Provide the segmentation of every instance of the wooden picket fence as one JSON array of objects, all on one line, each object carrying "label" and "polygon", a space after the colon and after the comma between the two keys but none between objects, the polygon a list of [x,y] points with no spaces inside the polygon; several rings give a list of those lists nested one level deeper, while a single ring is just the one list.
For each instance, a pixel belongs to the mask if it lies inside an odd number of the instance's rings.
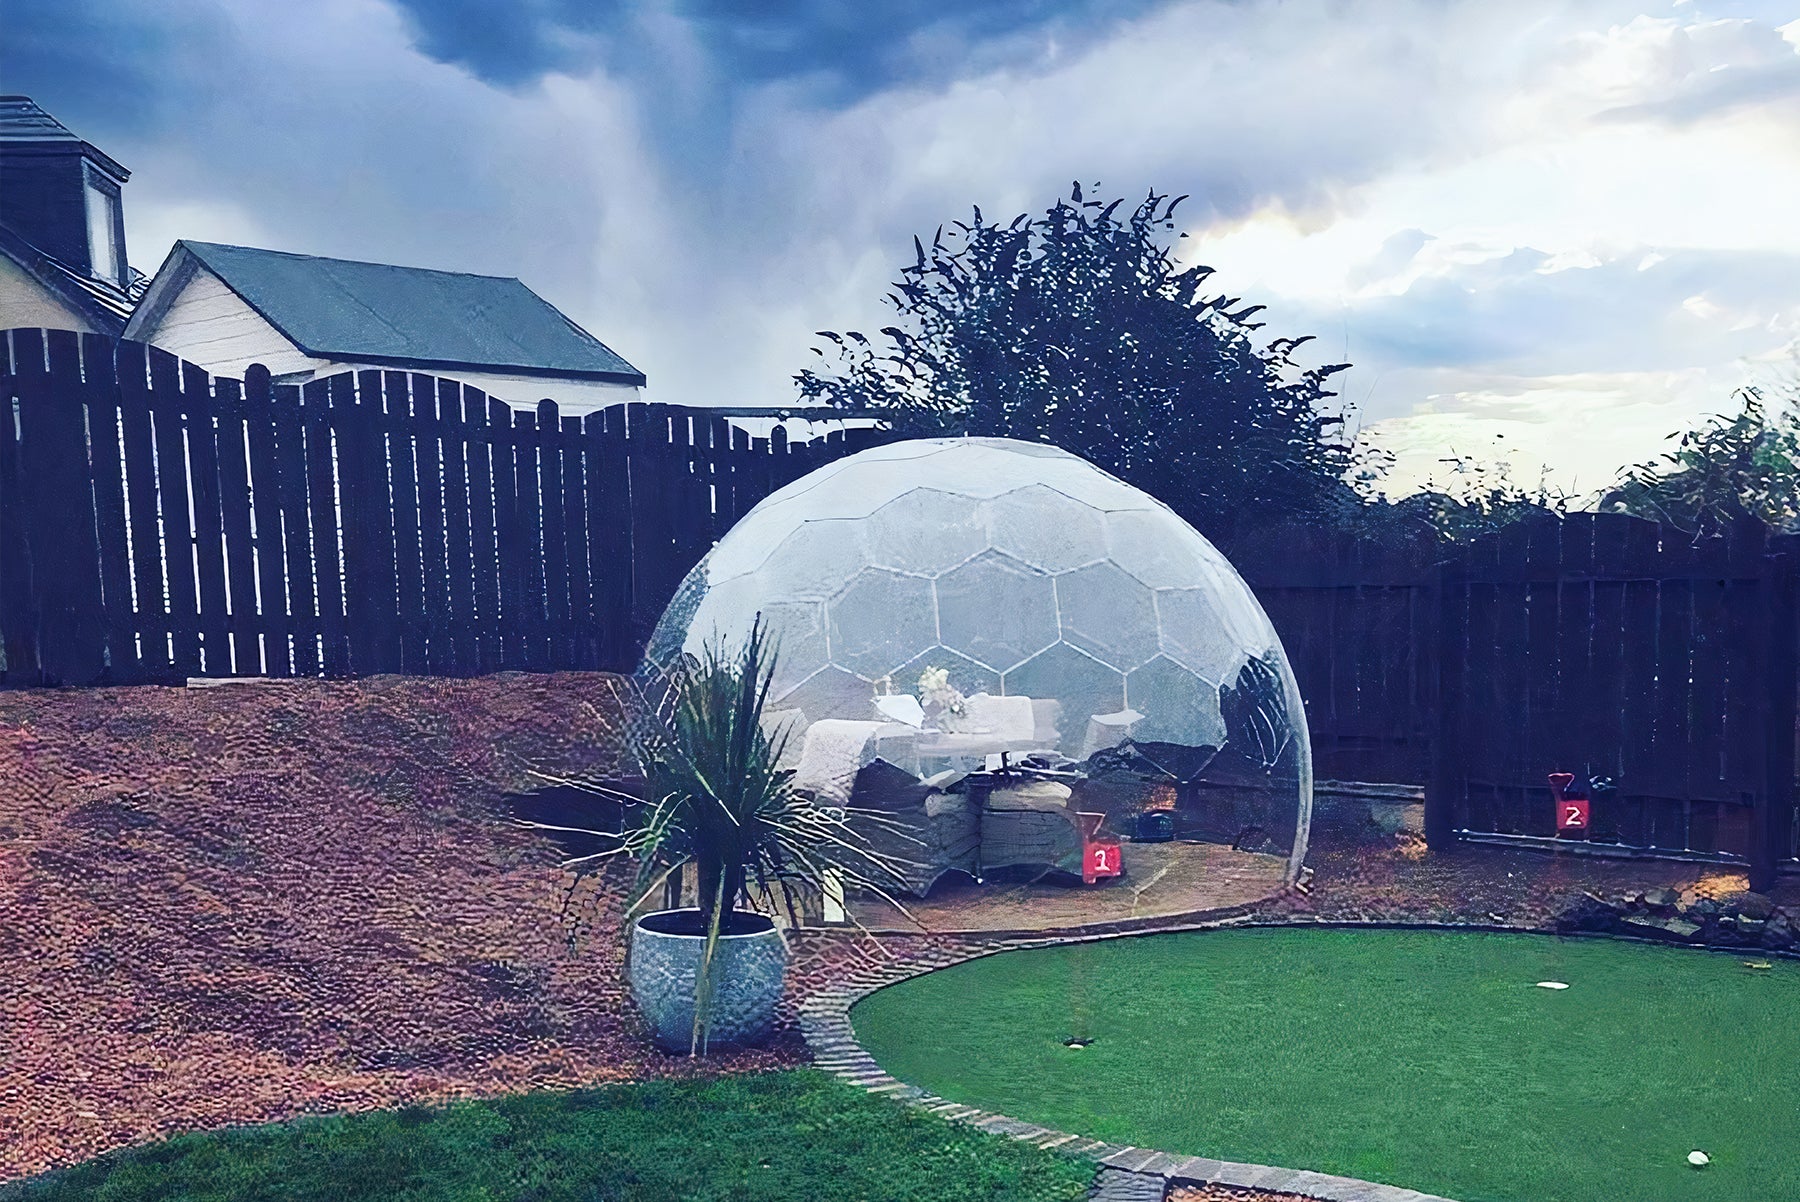
[{"label": "wooden picket fence", "polygon": [[1794,781],[1800,622],[1795,598],[1800,539],[1768,536],[1758,522],[1706,540],[1628,515],[1582,513],[1512,525],[1470,546],[1449,549],[1425,537],[1409,545],[1379,545],[1319,527],[1264,531],[1227,549],[1280,633],[1306,705],[1319,778],[1426,785],[1428,837],[1439,848],[1458,839],[1529,843],[1558,838],[1547,775],[1558,770],[1610,780],[1616,788],[1595,798],[1585,844],[1744,863],[1761,883],[1800,853]]},{"label": "wooden picket fence", "polygon": [[3,386],[11,421],[0,422],[0,624],[10,685],[131,683],[249,675],[477,674],[502,670],[629,669],[682,575],[757,500],[819,465],[888,437],[879,430],[843,431],[792,443],[782,428],[756,439],[714,411],[637,403],[566,417],[549,401],[522,412],[457,381],[395,371],[348,372],[300,386],[272,386],[267,370],[252,366],[243,382],[214,377],[153,347],[64,331],[12,330],[4,334]]}]

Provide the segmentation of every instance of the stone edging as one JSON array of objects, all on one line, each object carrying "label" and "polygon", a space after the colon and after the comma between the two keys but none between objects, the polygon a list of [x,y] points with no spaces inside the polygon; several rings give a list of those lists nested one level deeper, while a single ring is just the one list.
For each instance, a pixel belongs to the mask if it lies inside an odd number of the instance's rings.
[{"label": "stone edging", "polygon": [[[972,952],[934,951],[915,959],[852,972],[840,983],[813,994],[798,1009],[798,1021],[817,1067],[873,1094],[881,1094],[959,1123],[1097,1162],[1096,1177],[1089,1196],[1096,1202],[1160,1202],[1172,1186],[1207,1183],[1299,1194],[1326,1202],[1448,1202],[1452,1200],[1403,1188],[1313,1172],[1176,1155],[1115,1144],[1050,1129],[949,1101],[887,1075],[856,1039],[848,1017],[853,1005],[881,988],[954,965],[1007,951],[1137,936],[1152,932],[1131,931],[1096,935],[1013,940]],[[1340,925],[1308,922],[1253,924],[1244,916],[1174,926],[1155,933],[1207,930],[1255,925]]]}]

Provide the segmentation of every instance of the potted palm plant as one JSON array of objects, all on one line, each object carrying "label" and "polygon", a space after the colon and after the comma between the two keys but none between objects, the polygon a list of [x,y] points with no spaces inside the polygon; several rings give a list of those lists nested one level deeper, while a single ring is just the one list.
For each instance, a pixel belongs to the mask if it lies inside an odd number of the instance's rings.
[{"label": "potted palm plant", "polygon": [[[618,710],[628,716],[626,740],[645,778],[644,796],[627,798],[593,782],[563,781],[610,794],[625,805],[624,829],[606,850],[566,862],[582,876],[620,855],[636,861],[636,873],[624,914],[629,928],[627,972],[631,993],[664,1050],[702,1054],[710,1044],[749,1045],[768,1035],[783,987],[787,945],[770,916],[750,908],[752,891],[770,906],[778,900],[798,926],[797,891],[849,885],[886,895],[877,878],[900,879],[897,865],[872,850],[864,833],[851,827],[847,810],[821,807],[792,787],[793,770],[779,768],[790,730],[767,731],[763,718],[776,656],[759,615],[746,641],[734,651],[721,640],[665,681],[660,705],[633,685]],[[691,864],[696,882],[694,907],[645,912],[654,897]]]}]

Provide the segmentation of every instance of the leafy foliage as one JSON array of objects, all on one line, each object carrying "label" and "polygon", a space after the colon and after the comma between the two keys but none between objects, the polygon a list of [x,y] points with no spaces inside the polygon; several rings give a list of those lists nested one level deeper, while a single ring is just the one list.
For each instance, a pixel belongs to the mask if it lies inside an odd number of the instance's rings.
[{"label": "leafy foliage", "polygon": [[810,1069],[692,1081],[662,1081],[569,1092],[539,1092],[438,1106],[309,1117],[296,1122],[187,1134],[159,1143],[124,1150],[30,1181],[0,1186],[6,1202],[149,1202],[162,1199],[215,1202],[274,1197],[295,1202],[437,1202],[444,1199],[532,1199],[538,1202],[686,1199],[702,1202],[804,1199],[839,1202],[878,1197],[905,1202],[947,1199],[1077,1202],[1093,1175],[1092,1164],[948,1122],[864,1093]]},{"label": "leafy foliage", "polygon": [[[1543,478],[1529,489],[1513,480],[1507,463],[1491,463],[1460,455],[1445,459],[1449,479],[1431,482],[1425,490],[1391,502],[1377,495],[1355,509],[1340,509],[1342,524],[1372,539],[1411,538],[1427,532],[1442,543],[1459,544],[1471,543],[1512,523],[1535,518],[1559,516],[1569,511],[1573,499]],[[1371,470],[1365,484],[1378,474]]]},{"label": "leafy foliage", "polygon": [[1074,452],[1164,501],[1204,532],[1212,535],[1252,521],[1316,513],[1347,496],[1351,448],[1330,434],[1343,416],[1323,411],[1327,379],[1348,364],[1299,370],[1292,356],[1309,338],[1281,338],[1259,349],[1249,336],[1262,325],[1249,319],[1265,307],[1206,292],[1209,267],[1178,268],[1163,238],[1182,199],[1152,193],[1121,217],[1123,199],[1086,199],[1079,183],[1040,218],[989,223],[976,207],[971,221],[938,230],[929,247],[915,237],[915,258],[886,298],[906,324],[882,328],[883,346],[859,332],[819,332],[835,346],[835,361],[796,376],[801,396],[818,405],[888,412],[895,427],[910,436],[983,435],[1049,442]]},{"label": "leafy foliage", "polygon": [[1637,515],[1701,535],[1720,535],[1735,522],[1754,517],[1774,531],[1788,533],[1800,530],[1800,415],[1790,403],[1768,409],[1761,388],[1744,387],[1735,394],[1741,406],[1733,416],[1714,415],[1700,427],[1670,436],[1678,446],[1657,460],[1630,468],[1602,501],[1602,509]]}]

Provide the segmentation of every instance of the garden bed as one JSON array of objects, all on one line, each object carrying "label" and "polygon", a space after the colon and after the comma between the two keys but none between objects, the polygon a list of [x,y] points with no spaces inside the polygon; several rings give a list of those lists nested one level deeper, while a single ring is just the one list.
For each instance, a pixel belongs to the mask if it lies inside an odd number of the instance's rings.
[{"label": "garden bed", "polygon": [[[568,880],[547,840],[503,823],[499,795],[530,784],[529,764],[579,771],[611,765],[604,721],[584,707],[608,697],[602,676],[567,674],[451,681],[380,678],[351,683],[271,682],[197,690],[149,687],[0,693],[0,1134],[0,1178],[19,1176],[176,1131],[462,1096],[692,1073],[691,1063],[654,1051],[625,998],[615,925],[619,890],[591,882],[578,897],[594,934],[571,956],[559,911]],[[793,1065],[804,1058],[798,1040],[785,1034],[766,1050],[710,1059],[706,1072]]]}]

